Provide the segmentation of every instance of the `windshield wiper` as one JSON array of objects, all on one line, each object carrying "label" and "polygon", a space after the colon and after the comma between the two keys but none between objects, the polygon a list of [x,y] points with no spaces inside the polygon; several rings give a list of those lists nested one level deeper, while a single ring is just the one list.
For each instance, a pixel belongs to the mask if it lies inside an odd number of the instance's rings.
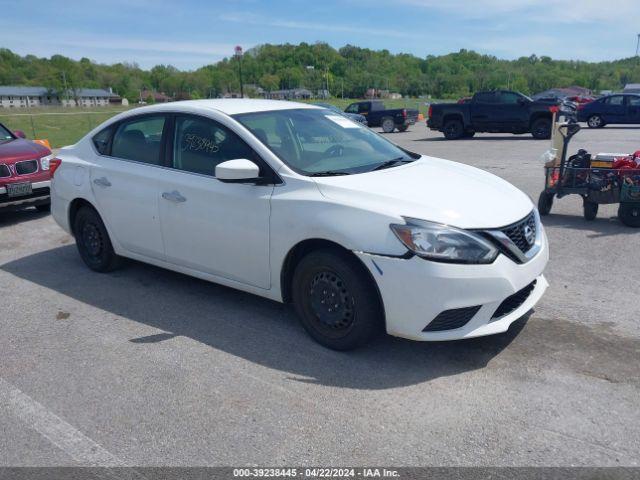
[{"label": "windshield wiper", "polygon": [[407,159],[403,157],[399,157],[394,159],[386,161],[378,165],[369,171],[375,171],[384,169],[392,167],[397,165],[401,163],[407,163],[415,161],[412,159]]},{"label": "windshield wiper", "polygon": [[337,176],[346,175],[350,175],[350,173],[349,172],[341,171],[332,171],[328,170],[330,171],[325,171],[310,173],[309,176],[314,177]]}]

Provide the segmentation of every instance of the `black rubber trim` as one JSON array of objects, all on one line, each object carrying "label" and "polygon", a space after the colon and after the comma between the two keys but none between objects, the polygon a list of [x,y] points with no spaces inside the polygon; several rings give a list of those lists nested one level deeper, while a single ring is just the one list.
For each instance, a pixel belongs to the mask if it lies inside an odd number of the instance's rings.
[{"label": "black rubber trim", "polygon": [[482,306],[478,305],[476,306],[466,307],[447,310],[442,312],[431,321],[422,331],[426,332],[443,331],[457,329],[462,327],[468,323],[476,314]]}]

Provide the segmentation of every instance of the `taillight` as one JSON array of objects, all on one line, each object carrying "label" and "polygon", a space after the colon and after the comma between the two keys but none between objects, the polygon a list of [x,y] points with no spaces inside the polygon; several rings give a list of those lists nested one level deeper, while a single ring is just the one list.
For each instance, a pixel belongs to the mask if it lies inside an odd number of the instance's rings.
[{"label": "taillight", "polygon": [[428,109],[428,111],[427,115],[429,118],[432,117],[432,113],[433,107],[431,104]]},{"label": "taillight", "polygon": [[407,117],[407,113],[406,109],[403,109],[402,112],[403,117],[405,118]]},{"label": "taillight", "polygon": [[62,160],[58,158],[54,158],[49,161],[49,170],[51,174],[52,178],[57,169],[61,164]]}]

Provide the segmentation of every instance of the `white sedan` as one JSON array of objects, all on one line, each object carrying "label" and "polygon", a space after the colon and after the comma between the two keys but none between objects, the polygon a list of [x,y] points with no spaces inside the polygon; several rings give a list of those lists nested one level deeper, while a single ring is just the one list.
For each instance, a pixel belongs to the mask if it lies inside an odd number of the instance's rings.
[{"label": "white sedan", "polygon": [[292,302],[306,331],[328,348],[345,350],[361,346],[379,332],[417,340],[450,340],[503,332],[536,304],[548,286],[542,273],[548,260],[548,243],[535,206],[525,194],[502,179],[473,167],[405,151],[367,128],[325,108],[292,102],[241,99],[189,101],[134,109],[108,120],[74,145],[61,150],[50,166],[54,173],[51,196],[53,216],[59,225],[75,237],[80,255],[89,268],[99,272],[112,271],[127,257],[284,302]]}]

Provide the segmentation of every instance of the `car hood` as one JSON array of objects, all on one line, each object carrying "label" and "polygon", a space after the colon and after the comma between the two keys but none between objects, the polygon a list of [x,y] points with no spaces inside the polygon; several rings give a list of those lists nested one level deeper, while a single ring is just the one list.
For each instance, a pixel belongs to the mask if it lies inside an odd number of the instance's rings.
[{"label": "car hood", "polygon": [[532,202],[528,196],[505,180],[479,169],[455,162],[423,156],[420,160],[404,165],[374,172],[344,176],[314,178],[320,191],[325,197],[345,204],[398,216],[417,218],[469,229],[481,229],[502,227],[521,220],[534,208]]},{"label": "car hood", "polygon": [[51,154],[50,150],[43,146],[24,139],[19,138],[0,143],[0,163],[10,164],[18,161],[39,158]]}]

